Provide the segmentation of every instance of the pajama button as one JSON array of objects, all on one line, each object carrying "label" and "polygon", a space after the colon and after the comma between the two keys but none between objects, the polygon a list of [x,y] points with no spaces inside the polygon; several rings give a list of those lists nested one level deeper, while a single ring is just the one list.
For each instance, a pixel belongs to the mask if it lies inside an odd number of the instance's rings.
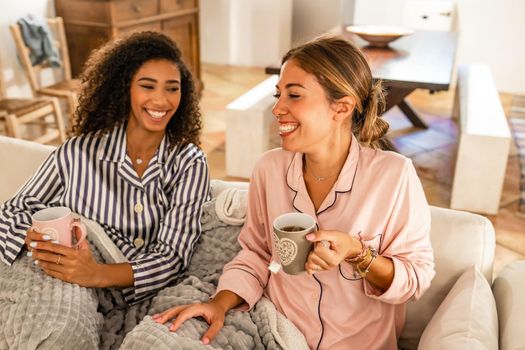
[{"label": "pajama button", "polygon": [[139,248],[143,246],[144,244],[144,240],[141,238],[137,238],[134,240],[134,244],[136,248]]},{"label": "pajama button", "polygon": [[312,295],[312,299],[317,300],[318,298],[318,294],[314,293]]},{"label": "pajama button", "polygon": [[134,210],[137,214],[141,214],[143,210],[144,209],[142,204],[139,203],[135,204],[134,209]]}]

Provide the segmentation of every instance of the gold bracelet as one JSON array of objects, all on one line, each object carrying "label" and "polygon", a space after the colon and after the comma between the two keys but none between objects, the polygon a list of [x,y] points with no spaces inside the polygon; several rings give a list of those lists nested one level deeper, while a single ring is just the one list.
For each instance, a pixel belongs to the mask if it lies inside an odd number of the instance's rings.
[{"label": "gold bracelet", "polygon": [[377,251],[373,248],[369,248],[371,255],[371,259],[364,270],[361,269],[359,265],[360,265],[359,263],[356,267],[358,274],[363,278],[365,278],[369,271],[372,264],[377,257],[378,255]]},{"label": "gold bracelet", "polygon": [[354,267],[357,269],[362,269],[361,266],[368,266],[373,255],[370,248],[367,248],[367,252],[363,259],[359,262],[354,264]]}]

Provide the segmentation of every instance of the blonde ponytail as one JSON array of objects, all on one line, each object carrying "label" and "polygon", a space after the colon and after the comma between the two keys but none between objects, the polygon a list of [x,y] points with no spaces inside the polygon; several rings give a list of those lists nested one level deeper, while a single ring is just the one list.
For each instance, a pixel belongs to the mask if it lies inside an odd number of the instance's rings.
[{"label": "blonde ponytail", "polygon": [[381,117],[381,115],[385,109],[385,97],[381,82],[382,81],[377,81],[372,84],[368,97],[362,102],[362,106],[356,110],[353,120],[353,132],[361,144],[375,149],[382,148],[381,138],[387,133],[389,126],[387,122]]}]

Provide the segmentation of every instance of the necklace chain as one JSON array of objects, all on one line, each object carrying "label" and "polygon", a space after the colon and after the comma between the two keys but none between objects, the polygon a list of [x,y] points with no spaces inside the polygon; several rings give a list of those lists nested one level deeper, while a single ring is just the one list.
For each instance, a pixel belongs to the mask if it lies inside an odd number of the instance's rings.
[{"label": "necklace chain", "polygon": [[127,153],[130,158],[131,158],[132,162],[134,161],[137,165],[141,165],[142,164],[153,156],[157,150],[154,150],[148,149],[141,151],[142,155],[138,155],[133,148],[134,147],[130,147],[130,143],[128,141],[127,146]]},{"label": "necklace chain", "polygon": [[335,173],[327,176],[317,176],[313,171],[311,168],[307,168],[305,162],[305,167],[306,171],[310,173],[317,182],[319,182],[324,181],[333,177],[339,174],[340,170]]},{"label": "necklace chain", "polygon": [[144,156],[138,155],[133,157],[132,155],[133,151],[128,147],[128,154],[131,159],[135,161],[135,163],[139,165],[143,163],[145,158]]}]

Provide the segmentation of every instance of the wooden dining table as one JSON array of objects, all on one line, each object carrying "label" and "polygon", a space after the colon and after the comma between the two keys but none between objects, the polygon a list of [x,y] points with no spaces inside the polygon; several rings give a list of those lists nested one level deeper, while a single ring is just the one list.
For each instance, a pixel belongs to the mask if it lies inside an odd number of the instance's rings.
[{"label": "wooden dining table", "polygon": [[[356,35],[346,31],[346,24],[333,29],[329,32],[353,42],[362,49],[371,68],[373,80],[382,80],[387,95],[385,112],[395,106],[399,107],[404,114],[416,128],[429,128],[425,122],[405,98],[416,89],[425,89],[431,92],[448,90],[451,82],[457,46],[457,33],[441,31],[416,31],[412,34],[400,38],[392,42],[386,47],[373,47]],[[279,74],[281,64],[276,64],[265,68],[266,74]]]}]

